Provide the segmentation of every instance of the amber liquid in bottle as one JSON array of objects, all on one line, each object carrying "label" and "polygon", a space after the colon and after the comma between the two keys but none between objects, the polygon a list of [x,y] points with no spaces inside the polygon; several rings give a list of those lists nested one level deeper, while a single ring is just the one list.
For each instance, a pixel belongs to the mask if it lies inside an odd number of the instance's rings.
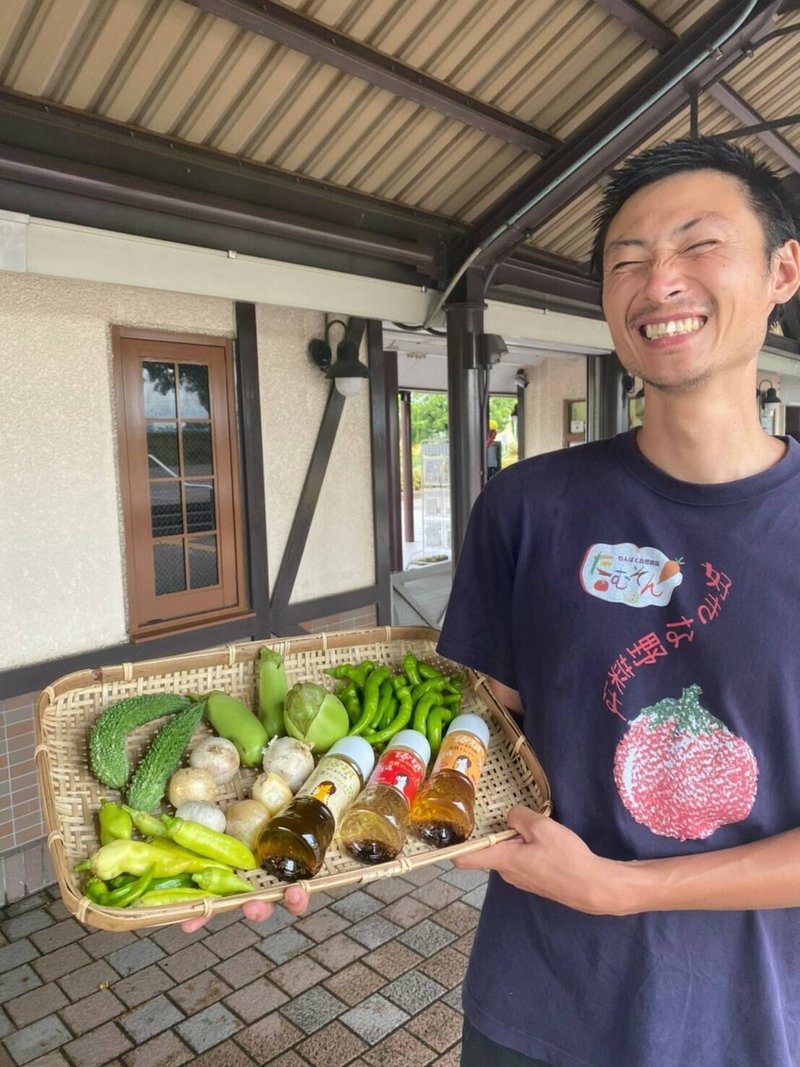
[{"label": "amber liquid in bottle", "polygon": [[485,759],[488,740],[488,728],[481,720],[477,726],[474,721],[478,716],[464,715],[454,720],[445,738],[430,777],[424,784],[414,800],[410,814],[410,825],[414,832],[426,842],[438,848],[463,842],[470,836],[474,828],[475,791]]}]

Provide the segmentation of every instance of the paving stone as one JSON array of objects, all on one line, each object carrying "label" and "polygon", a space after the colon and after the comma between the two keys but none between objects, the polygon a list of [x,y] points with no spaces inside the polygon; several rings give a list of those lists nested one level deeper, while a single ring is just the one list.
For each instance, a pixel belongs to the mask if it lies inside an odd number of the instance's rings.
[{"label": "paving stone", "polygon": [[475,937],[476,930],[473,930],[459,938],[452,943],[452,947],[468,957],[471,953]]},{"label": "paving stone", "polygon": [[430,978],[416,969],[412,969],[383,988],[382,995],[389,999],[411,1015],[416,1014],[434,1002],[447,991],[446,987]]},{"label": "paving stone", "polygon": [[316,942],[324,941],[345,929],[350,925],[350,920],[336,913],[330,908],[325,908],[302,918],[296,923],[294,929]]},{"label": "paving stone", "polygon": [[382,996],[376,993],[342,1015],[339,1020],[353,1030],[370,1045],[375,1045],[409,1020],[408,1014]]},{"label": "paving stone", "polygon": [[59,921],[70,916],[70,913],[63,901],[60,898],[53,901],[47,905],[46,909],[53,919]]},{"label": "paving stone", "polygon": [[346,1009],[346,1005],[324,988],[320,986],[311,989],[290,1001],[280,1009],[281,1013],[302,1030],[306,1034],[310,1034],[320,1029]]},{"label": "paving stone", "polygon": [[42,954],[50,953],[62,947],[85,937],[86,930],[75,918],[69,918],[52,924],[45,928],[30,934],[30,940]]},{"label": "paving stone", "polygon": [[130,1012],[120,1020],[121,1024],[137,1045],[152,1037],[156,1034],[176,1025],[184,1019],[183,1013],[163,995],[159,995]]},{"label": "paving stone", "polygon": [[462,983],[467,967],[467,957],[449,946],[419,964],[419,971],[450,989]]},{"label": "paving stone", "polygon": [[439,877],[443,874],[443,868],[437,863],[433,863],[428,865],[417,867],[411,871],[403,873],[403,878],[416,886],[421,886]]},{"label": "paving stone", "polygon": [[461,1055],[461,1043],[460,1041],[455,1045],[446,1053],[435,1061],[436,1067],[460,1067]]},{"label": "paving stone", "polygon": [[110,1063],[132,1047],[128,1039],[112,1021],[65,1045],[64,1050],[70,1061],[83,1067],[110,1067]]},{"label": "paving stone", "polygon": [[297,996],[312,986],[320,983],[324,978],[328,977],[330,972],[319,964],[308,955],[302,955],[276,968],[270,972],[270,980],[279,986],[291,996]]},{"label": "paving stone", "polygon": [[[251,1067],[256,1062],[245,1053],[234,1040],[229,1040],[194,1058],[192,1067]],[[261,1063],[267,1062],[271,1065],[275,1062],[272,1058],[267,1061],[257,1061]]]},{"label": "paving stone", "polygon": [[442,998],[442,1002],[447,1004],[463,1016],[462,987],[461,983]]},{"label": "paving stone", "polygon": [[59,1012],[62,1019],[76,1035],[80,1035],[91,1029],[120,1015],[125,1011],[125,1007],[110,990],[103,990],[96,993],[75,1004],[70,1005]]},{"label": "paving stone", "polygon": [[235,989],[245,985],[267,973],[271,972],[275,965],[255,949],[250,948],[214,966],[214,970],[230,987]]},{"label": "paving stone", "polygon": [[362,962],[370,966],[387,979],[393,979],[420,963],[423,957],[405,945],[394,939],[363,958]]},{"label": "paving stone", "polygon": [[25,912],[0,924],[3,935],[9,942],[16,940],[21,937],[25,937],[35,932],[53,924],[53,918],[43,909],[38,909]]},{"label": "paving stone", "polygon": [[70,1040],[71,1036],[68,1030],[57,1016],[50,1015],[14,1032],[3,1039],[6,1047],[16,1063],[20,1065],[26,1064],[63,1045]]},{"label": "paving stone", "polygon": [[412,888],[410,884],[401,877],[394,876],[378,879],[367,886],[365,891],[386,905],[409,894]]},{"label": "paving stone", "polygon": [[381,909],[382,903],[362,890],[358,890],[333,903],[330,910],[345,918],[351,922],[355,923],[373,914]]},{"label": "paving stone", "polygon": [[402,928],[379,915],[373,915],[353,925],[347,935],[369,949],[374,949],[395,937],[401,932]]},{"label": "paving stone", "polygon": [[187,1015],[192,1015],[218,1001],[231,992],[231,987],[220,978],[212,971],[205,971],[170,990],[169,997]]},{"label": "paving stone", "polygon": [[239,922],[209,936],[203,941],[203,946],[221,959],[227,958],[255,944],[259,939],[258,935],[243,923]]},{"label": "paving stone", "polygon": [[236,909],[231,911],[218,913],[212,917],[206,925],[205,930],[210,934],[215,933],[228,928],[234,924],[242,922],[242,913]]},{"label": "paving stone", "polygon": [[21,939],[0,949],[0,976],[36,958],[40,955],[35,946],[27,939]]},{"label": "paving stone", "polygon": [[26,993],[42,985],[42,981],[30,965],[25,964],[0,975],[0,1003],[5,1003]]},{"label": "paving stone", "polygon": [[242,1023],[222,1004],[215,1003],[180,1024],[176,1028],[181,1038],[196,1052],[203,1052],[230,1037],[242,1027]]},{"label": "paving stone", "polygon": [[385,907],[381,914],[387,919],[403,928],[407,928],[421,921],[434,913],[434,909],[411,896],[406,896]]},{"label": "paving stone", "polygon": [[175,983],[158,965],[151,965],[114,984],[114,992],[129,1008],[133,1008],[159,994],[173,987]]},{"label": "paving stone", "polygon": [[179,952],[189,946],[205,939],[207,935],[207,928],[203,927],[191,934],[184,933],[181,929],[179,924],[173,924],[151,932],[148,938],[160,947],[167,954]]},{"label": "paving stone", "polygon": [[11,918],[32,910],[41,908],[48,904],[51,899],[46,891],[43,890],[38,892],[28,895],[8,904],[0,910],[0,914]]},{"label": "paving stone", "polygon": [[232,994],[225,999],[225,1004],[247,1023],[251,1023],[276,1009],[287,1002],[288,996],[267,978],[260,978]]},{"label": "paving stone", "polygon": [[364,1060],[373,1067],[384,1067],[389,1064],[393,1067],[425,1067],[436,1058],[436,1053],[411,1034],[402,1029],[396,1031],[376,1046],[364,1054]]},{"label": "paving stone", "polygon": [[354,1057],[367,1049],[366,1043],[335,1020],[298,1045],[297,1052],[314,1067],[343,1067],[351,1062]]},{"label": "paving stone", "polygon": [[[27,1067],[70,1067],[69,1063],[58,1049],[37,1058],[29,1063]],[[0,1060],[0,1064],[4,1064],[6,1061]]]},{"label": "paving stone", "polygon": [[111,953],[106,957],[107,961],[122,978],[143,969],[164,958],[165,954],[161,948],[151,941],[136,941]]},{"label": "paving stone", "polygon": [[308,1061],[299,1057],[293,1050],[289,1050],[280,1056],[269,1061],[270,1067],[308,1067]]},{"label": "paving stone", "polygon": [[438,1052],[443,1052],[461,1038],[463,1020],[459,1013],[449,1006],[440,1001],[432,1005],[416,1016],[408,1024],[408,1030],[430,1045]]},{"label": "paving stone", "polygon": [[73,943],[52,952],[35,960],[31,964],[42,979],[47,982],[59,979],[65,975],[70,974],[91,963],[93,958],[84,950],[82,943]]},{"label": "paving stone", "polygon": [[327,907],[331,904],[334,898],[324,891],[310,893],[309,904],[306,913],[307,916],[317,911]]},{"label": "paving stone", "polygon": [[334,972],[346,967],[356,959],[365,954],[366,949],[345,934],[341,933],[318,945],[309,951],[309,955],[328,970]]},{"label": "paving stone", "polygon": [[326,988],[341,1000],[351,1007],[360,1002],[379,989],[385,984],[386,979],[359,961],[357,961],[332,976],[323,983]]},{"label": "paving stone", "polygon": [[407,930],[400,936],[399,941],[426,957],[431,956],[457,939],[454,934],[431,920],[426,919]]},{"label": "paving stone", "polygon": [[280,964],[286,962],[312,947],[314,943],[311,939],[291,928],[286,928],[270,935],[260,942],[256,948],[275,963]]},{"label": "paving stone", "polygon": [[83,939],[81,946],[91,957],[98,959],[106,956],[129,945],[136,943],[137,939],[136,934],[131,931],[109,931],[101,930],[93,933]]},{"label": "paving stone", "polygon": [[82,967],[75,971],[60,978],[57,982],[70,1000],[77,1001],[100,989],[104,985],[110,984],[117,981],[119,976],[107,962],[101,959]]},{"label": "paving stone", "polygon": [[237,1034],[236,1042],[259,1064],[266,1064],[295,1044],[304,1036],[300,1030],[278,1012],[273,1013],[254,1023]]},{"label": "paving stone", "polygon": [[172,1030],[168,1030],[133,1050],[123,1055],[122,1059],[126,1067],[179,1067],[183,1064],[194,1062],[194,1055]]},{"label": "paving stone", "polygon": [[446,883],[443,877],[417,888],[412,892],[411,898],[428,905],[434,910],[442,910],[459,899],[462,894],[461,890],[452,885]]},{"label": "paving stone", "polygon": [[5,1011],[0,1007],[0,1039],[12,1031],[14,1027]]},{"label": "paving stone", "polygon": [[217,961],[217,957],[205,947],[205,943],[196,943],[164,959],[160,964],[161,968],[176,982],[182,982],[187,980],[200,972],[213,966]]},{"label": "paving stone", "polygon": [[245,919],[244,924],[258,934],[262,939],[268,937],[277,932],[291,926],[297,921],[297,917],[288,912],[285,908],[279,906],[275,908],[270,917],[260,922],[255,922]]},{"label": "paving stone", "polygon": [[442,881],[460,890],[465,893],[480,886],[484,886],[488,880],[488,872],[476,869],[462,869],[454,868],[442,875]]},{"label": "paving stone", "polygon": [[438,913],[436,920],[438,924],[450,930],[459,936],[474,930],[478,923],[480,916],[480,910],[464,903],[463,899],[453,903]]},{"label": "paving stone", "polygon": [[59,986],[54,983],[47,983],[29,991],[14,999],[7,1002],[6,1010],[17,1028],[21,1028],[56,1011],[69,1003]]},{"label": "paving stone", "polygon": [[485,897],[487,889],[487,884],[477,887],[464,895],[462,899],[465,903],[479,909],[482,907]]}]

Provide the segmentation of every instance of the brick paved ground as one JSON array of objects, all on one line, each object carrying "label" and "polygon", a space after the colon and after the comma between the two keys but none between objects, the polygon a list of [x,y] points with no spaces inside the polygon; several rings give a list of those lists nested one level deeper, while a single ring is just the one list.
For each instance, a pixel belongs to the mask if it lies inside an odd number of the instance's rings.
[{"label": "brick paved ground", "polygon": [[298,919],[281,910],[259,925],[231,913],[220,916],[193,936],[176,928],[122,933],[91,930],[68,915],[53,888],[0,910],[0,1067],[174,1067],[189,1063],[204,1067],[239,1067],[273,1063],[276,1067],[413,1066],[433,1064],[456,1067],[459,1055],[461,1020],[460,987],[485,888],[485,875],[442,863],[368,886],[313,895],[310,913]]}]

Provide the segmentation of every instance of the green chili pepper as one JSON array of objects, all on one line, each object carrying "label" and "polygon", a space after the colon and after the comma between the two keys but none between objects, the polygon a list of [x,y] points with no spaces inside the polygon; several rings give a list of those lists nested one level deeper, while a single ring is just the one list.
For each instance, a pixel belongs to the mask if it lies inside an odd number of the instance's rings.
[{"label": "green chili pepper", "polygon": [[339,680],[353,680],[353,674],[356,670],[356,667],[350,663],[332,666],[324,670],[325,673]]},{"label": "green chili pepper", "polygon": [[403,673],[391,676],[391,681],[396,694],[400,688],[408,686],[408,681]]},{"label": "green chili pepper", "polygon": [[163,821],[171,840],[183,847],[202,856],[242,869],[249,870],[255,869],[258,865],[255,857],[249,848],[241,841],[227,834],[216,831],[199,823],[163,815]]},{"label": "green chili pepper", "polygon": [[383,714],[377,723],[377,729],[385,728],[394,718],[397,713],[399,702],[397,697],[392,691],[392,695]]},{"label": "green chili pepper", "polygon": [[153,879],[154,867],[150,865],[139,877],[116,889],[110,890],[108,886],[102,879],[95,877],[89,879],[84,887],[84,891],[89,898],[99,905],[109,907],[125,907],[131,904],[147,891]]},{"label": "green chili pepper", "polygon": [[399,708],[393,720],[384,728],[366,735],[366,738],[372,746],[379,746],[389,740],[398,732],[406,727],[411,720],[413,708],[409,689],[405,687],[396,694],[399,701]]},{"label": "green chili pepper", "polygon": [[381,683],[379,690],[379,695],[377,712],[375,722],[381,722],[386,712],[388,706],[394,695],[394,690],[391,679],[388,674]]},{"label": "green chili pepper", "polygon": [[443,708],[440,706],[434,706],[430,711],[427,718],[426,729],[426,735],[430,745],[432,759],[436,756],[441,745],[443,722]]},{"label": "green chili pepper", "polygon": [[403,670],[411,685],[419,685],[421,681],[418,665],[415,655],[410,651],[404,657],[402,666]]},{"label": "green chili pepper", "polygon": [[124,873],[142,875],[151,865],[154,869],[154,876],[159,877],[188,872],[195,872],[214,865],[209,859],[168,844],[166,847],[141,841],[117,839],[100,848],[90,857],[89,864],[92,874],[106,882]]},{"label": "green chili pepper", "polygon": [[368,675],[375,669],[377,665],[374,661],[368,659],[361,662],[352,674],[352,678],[362,690],[365,686]]},{"label": "green chili pepper", "polygon": [[101,802],[101,807],[98,815],[100,844],[104,845],[115,839],[130,839],[132,834],[132,821],[130,815],[119,805],[104,798]]},{"label": "green chili pepper", "polygon": [[430,680],[444,677],[441,671],[440,671],[432,665],[422,661],[418,661],[418,671],[422,680]]},{"label": "green chili pepper", "polygon": [[284,704],[288,691],[284,662],[279,653],[273,649],[266,646],[259,650],[258,672],[257,677],[258,716],[267,733],[268,738],[285,735],[286,731],[284,721]]},{"label": "green chili pepper", "polygon": [[440,694],[440,703],[453,706],[457,706],[460,705],[462,698],[461,692],[455,693],[444,692]]},{"label": "green chili pepper", "polygon": [[252,892],[254,888],[252,884],[238,876],[232,871],[227,871],[216,869],[209,869],[196,873],[191,876],[198,887],[218,895],[231,895]]},{"label": "green chili pepper", "polygon": [[413,715],[413,728],[421,733],[426,734],[426,727],[427,717],[430,711],[439,701],[439,693],[433,690],[426,693],[414,704]]},{"label": "green chili pepper", "polygon": [[214,897],[216,895],[200,888],[181,887],[177,888],[159,890],[145,893],[137,902],[139,906],[150,907],[159,907],[203,898]]},{"label": "green chili pepper", "polygon": [[440,678],[430,679],[423,681],[412,688],[412,700],[415,704],[423,696],[432,692],[441,692],[447,685],[447,679],[441,676]]},{"label": "green chili pepper", "polygon": [[160,819],[160,818],[147,812],[137,811],[123,804],[122,808],[128,814],[137,830],[145,837],[167,837],[166,829]]},{"label": "green chili pepper", "polygon": [[108,892],[108,885],[101,879],[95,876],[91,876],[84,884],[83,889],[84,895],[95,903],[100,904],[107,898]]},{"label": "green chili pepper", "polygon": [[362,710],[361,715],[356,723],[349,730],[350,735],[361,735],[375,722],[378,710],[380,688],[384,680],[389,677],[389,671],[387,667],[381,666],[373,669],[370,673],[365,683]]},{"label": "green chili pepper", "polygon": [[[157,878],[154,878],[149,887],[148,892],[179,888],[194,888],[195,884],[191,873],[185,872],[185,873]],[[227,870],[227,868],[220,868],[220,870]]]}]

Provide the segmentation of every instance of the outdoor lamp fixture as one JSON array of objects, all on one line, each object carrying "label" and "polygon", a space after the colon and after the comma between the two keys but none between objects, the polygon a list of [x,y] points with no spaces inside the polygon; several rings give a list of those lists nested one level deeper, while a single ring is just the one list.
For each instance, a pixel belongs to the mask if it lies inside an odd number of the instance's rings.
[{"label": "outdoor lamp fixture", "polygon": [[[763,379],[758,383],[757,396],[760,408],[762,427],[769,433],[782,432],[777,424],[782,410],[782,402],[771,379]],[[762,385],[769,382],[769,388],[762,390]]]},{"label": "outdoor lamp fixture", "polygon": [[346,336],[337,344],[336,361],[332,362],[331,348],[328,339],[330,328],[335,324],[341,325],[346,331],[347,325],[340,319],[333,319],[326,326],[325,339],[313,339],[309,342],[308,351],[309,357],[333,382],[337,391],[345,397],[358,395],[363,379],[369,378],[369,369],[359,361],[359,349],[357,344]]}]

